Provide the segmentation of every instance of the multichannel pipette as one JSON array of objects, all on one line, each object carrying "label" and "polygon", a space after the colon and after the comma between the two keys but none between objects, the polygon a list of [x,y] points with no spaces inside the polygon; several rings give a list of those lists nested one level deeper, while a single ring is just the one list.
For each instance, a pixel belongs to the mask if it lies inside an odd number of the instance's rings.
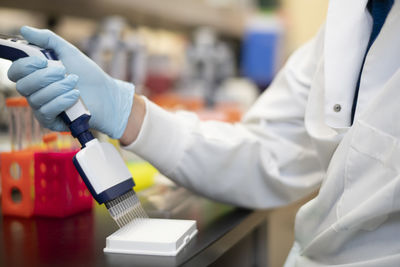
[{"label": "multichannel pipette", "polygon": [[[90,113],[80,98],[73,106],[59,115],[70,129],[72,135],[77,138],[82,146],[81,150],[76,154],[73,160],[75,166],[93,197],[100,204],[104,203],[116,223],[121,227],[135,219],[147,217],[133,189],[135,185],[130,173],[124,162],[114,146],[109,143],[99,142],[92,134],[89,129],[89,125]],[[34,45],[30,44],[25,40],[19,37],[0,35],[0,58],[6,59],[14,61],[24,57],[32,56],[36,56],[44,58],[48,60],[48,66],[57,65],[62,65],[53,51],[48,49],[43,49]]]}]

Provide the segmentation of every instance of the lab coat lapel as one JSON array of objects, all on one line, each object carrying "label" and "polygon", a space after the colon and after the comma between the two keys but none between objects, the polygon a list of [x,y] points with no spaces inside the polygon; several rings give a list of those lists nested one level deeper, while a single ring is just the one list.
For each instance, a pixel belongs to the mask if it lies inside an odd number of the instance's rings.
[{"label": "lab coat lapel", "polygon": [[[350,127],[350,116],[354,93],[360,69],[371,31],[372,19],[366,8],[367,0],[335,0],[330,2],[326,25],[325,40],[325,117],[327,125],[336,128]],[[334,109],[334,105],[340,105],[340,112]]]},{"label": "lab coat lapel", "polygon": [[[362,114],[363,110],[367,107],[369,102],[375,98],[380,92],[384,86],[398,70],[400,66],[400,37],[399,33],[400,21],[400,5],[399,1],[395,1],[393,6],[377,38],[369,51],[364,64],[363,73],[360,84],[360,88],[356,113],[356,119],[358,114]],[[397,85],[400,89],[400,84],[397,79]]]}]

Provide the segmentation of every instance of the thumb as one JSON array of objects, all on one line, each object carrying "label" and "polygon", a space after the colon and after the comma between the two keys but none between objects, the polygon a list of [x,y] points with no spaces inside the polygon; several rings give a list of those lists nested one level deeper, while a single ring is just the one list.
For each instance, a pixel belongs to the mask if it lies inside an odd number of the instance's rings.
[{"label": "thumb", "polygon": [[51,31],[46,29],[38,29],[31,27],[27,26],[23,26],[20,31],[22,36],[29,42],[42,48],[55,50],[54,51],[60,56],[60,52],[66,47],[68,46],[68,42],[63,39]]}]

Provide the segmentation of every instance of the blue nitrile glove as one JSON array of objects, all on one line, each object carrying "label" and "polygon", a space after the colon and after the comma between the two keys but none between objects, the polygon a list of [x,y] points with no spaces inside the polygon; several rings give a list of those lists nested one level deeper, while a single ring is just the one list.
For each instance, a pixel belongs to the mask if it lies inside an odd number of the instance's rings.
[{"label": "blue nitrile glove", "polygon": [[[117,139],[121,137],[125,129],[133,102],[134,88],[132,84],[114,79],[107,74],[90,59],[72,45],[49,30],[42,30],[24,26],[21,30],[21,34],[27,41],[40,47],[53,50],[66,68],[51,66],[47,67],[47,61],[36,57],[21,58],[12,64],[8,72],[9,79],[16,82],[17,90],[27,98],[37,118],[43,126],[58,131],[63,131],[67,129],[65,125],[57,115],[73,105],[80,96],[92,115],[89,123],[90,127]],[[65,73],[72,74],[65,77]]]}]

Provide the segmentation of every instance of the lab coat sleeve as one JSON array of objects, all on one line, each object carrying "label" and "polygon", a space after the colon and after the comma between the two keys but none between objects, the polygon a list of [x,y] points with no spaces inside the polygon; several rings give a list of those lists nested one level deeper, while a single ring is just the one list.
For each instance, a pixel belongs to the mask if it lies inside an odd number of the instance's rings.
[{"label": "lab coat sleeve", "polygon": [[293,54],[270,87],[262,94],[240,123],[232,124],[214,121],[200,121],[195,114],[187,112],[169,113],[146,99],[146,115],[138,138],[126,148],[150,162],[164,174],[179,184],[208,197],[220,201],[244,207],[255,208],[266,208],[288,204],[310,193],[318,187],[324,174],[318,162],[317,155],[304,126],[304,117],[308,94],[322,46],[322,30],[315,38]]}]

